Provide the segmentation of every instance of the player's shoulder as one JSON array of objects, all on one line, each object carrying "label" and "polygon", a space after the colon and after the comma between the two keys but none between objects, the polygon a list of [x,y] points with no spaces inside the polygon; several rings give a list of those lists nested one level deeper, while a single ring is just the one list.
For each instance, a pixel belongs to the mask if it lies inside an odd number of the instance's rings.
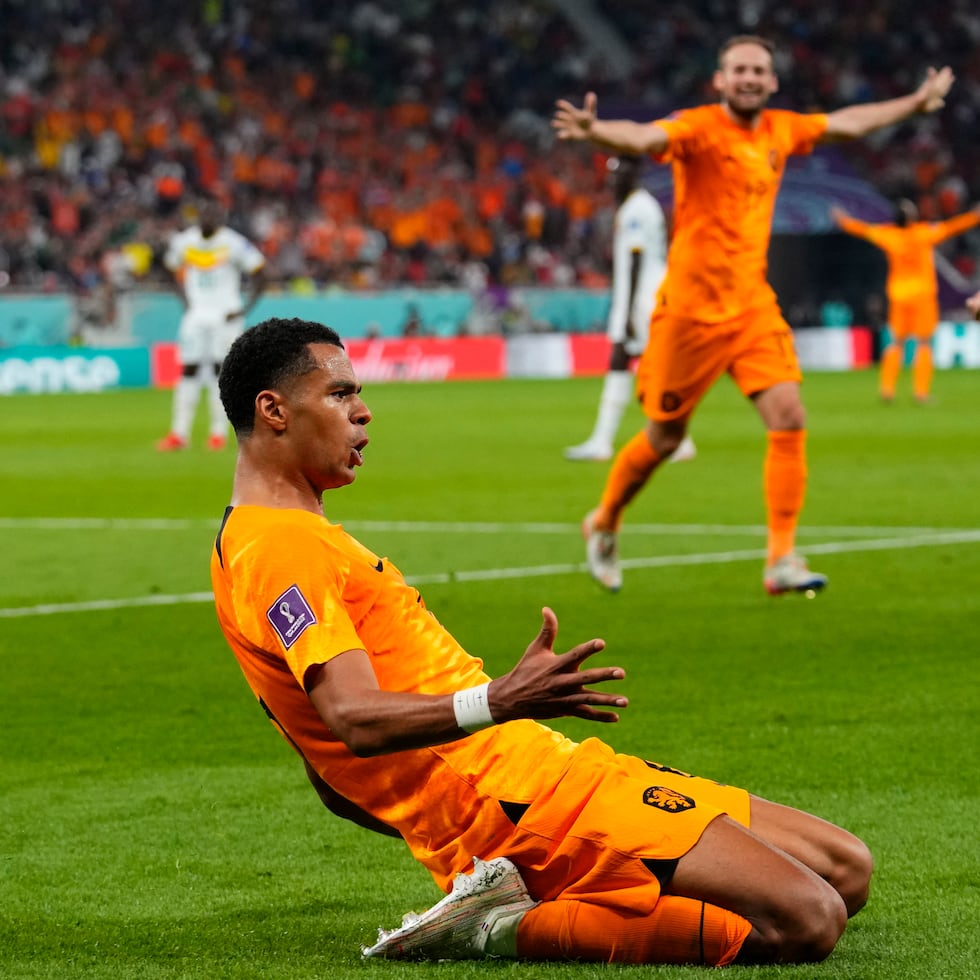
[{"label": "player's shoulder", "polygon": [[191,226],[177,231],[170,237],[170,246],[176,248],[185,247],[190,243],[196,242],[201,238],[200,229],[196,226]]},{"label": "player's shoulder", "polygon": [[802,112],[797,110],[782,108],[765,108],[762,113],[762,122],[770,131],[777,132],[816,134],[823,133],[827,127],[827,114],[820,112]]},{"label": "player's shoulder", "polygon": [[220,242],[224,244],[232,243],[237,244],[249,244],[248,239],[241,233],[227,225],[223,225],[216,230],[212,238],[216,242]]}]

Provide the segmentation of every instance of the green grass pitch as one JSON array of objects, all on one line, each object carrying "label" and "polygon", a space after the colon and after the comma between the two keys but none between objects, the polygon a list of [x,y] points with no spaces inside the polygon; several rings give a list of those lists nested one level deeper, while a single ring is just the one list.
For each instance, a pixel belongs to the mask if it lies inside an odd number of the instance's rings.
[{"label": "green grass pitch", "polygon": [[[980,957],[980,776],[980,507],[980,371],[939,373],[933,405],[879,404],[870,372],[808,376],[810,482],[799,546],[831,584],[818,599],[766,597],[761,586],[761,423],[726,380],[714,388],[693,422],[699,453],[693,462],[664,467],[628,512],[622,540],[627,579],[620,595],[604,594],[583,572],[578,522],[599,495],[607,467],[564,462],[560,449],[585,437],[595,412],[600,380],[365,386],[375,416],[364,466],[354,486],[327,495],[327,511],[418,583],[431,610],[496,674],[508,669],[538,629],[540,606],[552,605],[561,622],[559,649],[596,634],[607,638],[604,660],[624,665],[631,704],[618,727],[557,722],[576,739],[598,733],[618,748],[740,785],[839,822],[868,840],[878,862],[871,900],[826,963],[812,967],[752,969],[751,977],[914,980],[976,976]],[[10,397],[0,401],[0,530],[4,561],[0,600],[0,976],[7,978],[477,978],[688,977],[696,970],[498,962],[429,964],[362,963],[359,946],[439,897],[433,883],[397,841],[373,836],[324,812],[295,759],[256,706],[217,628],[208,598],[208,551],[230,488],[234,452],[207,453],[199,430],[194,448],[172,456],[153,451],[169,417],[169,393],[141,391],[88,396]],[[640,427],[639,411],[632,407],[620,436]]]}]

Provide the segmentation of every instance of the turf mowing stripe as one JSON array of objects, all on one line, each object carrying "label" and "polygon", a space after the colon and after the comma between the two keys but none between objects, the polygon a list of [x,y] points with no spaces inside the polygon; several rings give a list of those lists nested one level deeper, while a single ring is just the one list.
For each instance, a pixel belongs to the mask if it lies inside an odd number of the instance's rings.
[{"label": "turf mowing stripe", "polygon": [[[214,600],[211,591],[184,594],[143,596],[124,599],[95,600],[77,603],[44,604],[28,607],[0,609],[0,618],[13,618],[115,609],[208,602]],[[896,537],[873,540],[828,542],[821,544],[807,544],[807,553],[832,554],[887,550],[980,542],[980,530],[929,533],[914,537]],[[417,585],[499,580],[576,573],[588,570],[585,563],[560,564],[440,573],[405,577],[408,584]],[[672,555],[622,559],[622,567],[632,569],[733,563],[738,561],[763,559],[767,555],[764,549],[741,550],[685,555]]]}]

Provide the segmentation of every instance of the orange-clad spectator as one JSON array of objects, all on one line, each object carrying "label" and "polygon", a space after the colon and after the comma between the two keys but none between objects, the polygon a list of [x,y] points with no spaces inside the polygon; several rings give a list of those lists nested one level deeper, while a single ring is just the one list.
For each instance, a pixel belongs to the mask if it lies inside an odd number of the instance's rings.
[{"label": "orange-clad spectator", "polygon": [[494,237],[487,225],[479,221],[474,215],[463,221],[459,236],[461,244],[469,257],[481,259],[488,259],[494,252]]},{"label": "orange-clad spectator", "polygon": [[249,186],[256,183],[256,162],[252,154],[245,151],[238,151],[231,154],[231,173],[233,181],[238,184]]},{"label": "orange-clad spectator", "polygon": [[362,225],[353,221],[347,221],[338,228],[338,234],[342,258],[348,262],[356,262],[361,258],[368,239],[367,229]]},{"label": "orange-clad spectator", "polygon": [[934,249],[939,243],[980,225],[980,205],[960,215],[935,223],[921,221],[914,202],[903,200],[898,203],[895,223],[870,224],[852,217],[838,207],[831,210],[832,217],[843,231],[872,243],[884,252],[888,262],[888,274],[886,283],[891,341],[882,354],[879,372],[879,389],[882,400],[894,401],[906,343],[911,338],[915,343],[912,381],[914,398],[921,403],[929,399],[933,373],[932,338],[939,320],[938,286],[934,261]]},{"label": "orange-clad spectator", "polygon": [[501,215],[506,205],[507,195],[507,183],[499,176],[494,176],[489,179],[478,181],[475,190],[478,216],[484,221],[491,221]]},{"label": "orange-clad spectator", "polygon": [[195,145],[194,160],[197,170],[197,181],[201,188],[211,195],[218,193],[221,176],[221,161],[214,143],[208,137],[204,137]]},{"label": "orange-clad spectator", "polygon": [[293,90],[298,99],[303,102],[309,102],[313,97],[316,87],[315,77],[312,72],[305,70],[300,70],[295,73],[293,80]]},{"label": "orange-clad spectator", "polygon": [[158,108],[150,116],[145,123],[143,131],[143,138],[149,147],[160,150],[168,145],[171,138],[173,121],[167,109]]},{"label": "orange-clad spectator", "polygon": [[177,131],[180,141],[185,145],[189,147],[196,147],[207,138],[203,127],[199,119],[193,116],[184,116],[179,122]]},{"label": "orange-clad spectator", "polygon": [[82,113],[82,125],[85,131],[91,136],[95,137],[101,134],[108,128],[109,122],[107,113],[101,108],[93,104],[87,107]]},{"label": "orange-clad spectator", "polygon": [[285,243],[295,237],[295,226],[280,212],[275,212],[263,226],[264,232],[259,243],[261,251],[270,259],[278,257]]},{"label": "orange-clad spectator", "polygon": [[426,217],[418,191],[399,195],[394,204],[394,213],[389,235],[389,241],[394,249],[407,250],[424,238]]},{"label": "orange-clad spectator", "polygon": [[183,165],[174,160],[166,160],[156,164],[153,170],[154,186],[159,210],[163,214],[173,213],[179,205],[185,189],[185,177]]},{"label": "orange-clad spectator", "polygon": [[135,127],[134,113],[131,107],[123,103],[116,103],[110,112],[109,117],[110,126],[117,133],[124,145],[132,144]]},{"label": "orange-clad spectator", "polygon": [[426,127],[430,120],[430,107],[423,102],[399,102],[389,108],[389,124],[398,129],[409,129],[413,128],[420,129]]},{"label": "orange-clad spectator", "polygon": [[328,215],[319,215],[303,225],[299,238],[301,247],[306,255],[324,264],[329,264],[335,261],[338,251],[338,225]]},{"label": "orange-clad spectator", "polygon": [[269,138],[279,140],[285,138],[287,131],[287,122],[285,114],[277,108],[267,106],[262,116],[262,124],[265,135]]},{"label": "orange-clad spectator", "polygon": [[273,146],[268,152],[260,154],[256,161],[255,181],[257,185],[268,191],[290,195],[295,191],[298,176],[296,168],[285,156],[278,147]]},{"label": "orange-clad spectator", "polygon": [[60,237],[68,238],[78,233],[80,226],[80,218],[78,206],[69,194],[65,193],[61,188],[52,192],[49,196],[49,203],[51,214],[50,225],[53,232]]},{"label": "orange-clad spectator", "polygon": [[546,209],[539,198],[532,196],[526,199],[522,208],[522,219],[524,234],[529,241],[539,241],[543,233]]},{"label": "orange-clad spectator", "polygon": [[447,193],[443,192],[429,201],[425,208],[426,224],[423,236],[428,245],[437,250],[446,251],[457,242],[458,230],[462,217],[462,211],[456,199]]},{"label": "orange-clad spectator", "polygon": [[246,75],[246,71],[244,58],[237,51],[226,51],[222,61],[222,67],[230,79],[239,84],[245,81]]},{"label": "orange-clad spectator", "polygon": [[43,116],[43,120],[46,132],[56,143],[63,144],[74,139],[80,131],[81,121],[80,113],[74,109],[63,100],[59,99],[46,110]]}]

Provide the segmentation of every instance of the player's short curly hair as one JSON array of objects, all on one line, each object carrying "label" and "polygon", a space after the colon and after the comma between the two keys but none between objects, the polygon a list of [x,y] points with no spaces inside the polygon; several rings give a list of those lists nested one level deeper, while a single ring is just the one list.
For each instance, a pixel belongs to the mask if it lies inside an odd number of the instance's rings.
[{"label": "player's short curly hair", "polygon": [[753,44],[761,47],[768,52],[770,56],[774,56],[775,52],[775,47],[772,41],[759,35],[747,34],[740,34],[728,38],[721,46],[718,52],[717,59],[717,64],[720,69],[723,65],[723,61],[724,57],[730,49],[738,45],[747,44]]},{"label": "player's short curly hair", "polygon": [[309,350],[310,344],[327,344],[345,349],[337,331],[320,323],[296,318],[270,318],[241,334],[232,345],[222,364],[219,377],[219,389],[222,403],[230,423],[238,436],[251,434],[254,428],[255,400],[260,391],[278,388],[285,383],[314,369],[315,362]]}]

